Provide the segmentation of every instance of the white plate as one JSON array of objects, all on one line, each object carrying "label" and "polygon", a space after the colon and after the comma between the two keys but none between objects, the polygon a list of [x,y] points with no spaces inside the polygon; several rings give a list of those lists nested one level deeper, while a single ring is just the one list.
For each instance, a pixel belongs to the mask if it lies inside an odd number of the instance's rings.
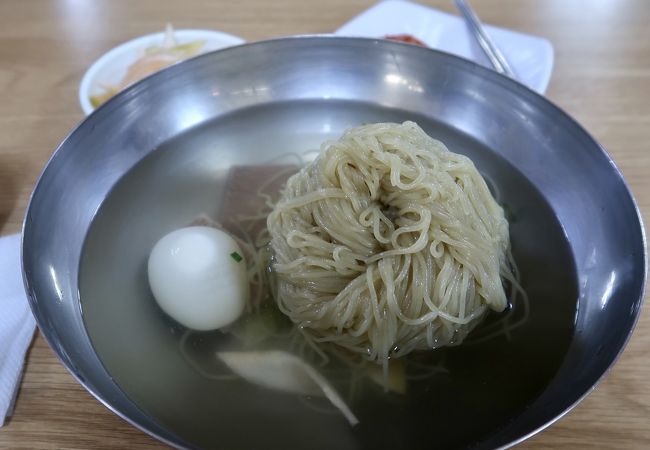
[{"label": "white plate", "polygon": [[[82,79],[79,90],[79,99],[82,109],[88,115],[95,109],[90,102],[90,96],[103,93],[102,84],[118,85],[126,73],[129,66],[144,54],[145,49],[150,46],[163,44],[165,32],[161,32],[140,37],[119,45],[103,55],[89,68]],[[206,30],[174,30],[174,36],[179,44],[200,40],[206,42],[199,53],[203,53],[243,43],[244,40],[236,36],[216,31]]]},{"label": "white plate", "polygon": [[[460,56],[474,61],[491,69],[490,63],[467,29],[462,18],[411,2],[396,0],[388,0],[377,4],[351,20],[336,31],[336,35],[349,36],[382,37],[391,34],[409,34],[423,41],[430,47]],[[552,44],[546,39],[487,25],[485,29],[512,67],[519,81],[543,95],[549,83],[553,65],[554,55]]]}]

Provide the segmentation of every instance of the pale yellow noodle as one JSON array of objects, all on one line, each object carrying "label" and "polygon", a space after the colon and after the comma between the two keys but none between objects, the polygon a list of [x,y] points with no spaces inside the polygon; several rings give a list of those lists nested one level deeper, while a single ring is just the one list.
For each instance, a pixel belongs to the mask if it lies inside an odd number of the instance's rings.
[{"label": "pale yellow noodle", "polygon": [[390,357],[404,356],[412,351],[459,344],[482,319],[488,309],[503,311],[509,303],[501,279],[508,279],[520,291],[510,263],[508,225],[502,209],[492,197],[484,180],[469,158],[449,151],[441,142],[431,138],[413,122],[371,124],[348,130],[340,140],[325,143],[318,158],[289,179],[267,221],[274,258],[274,293],[279,309],[316,342],[330,342],[375,361],[386,363]]}]

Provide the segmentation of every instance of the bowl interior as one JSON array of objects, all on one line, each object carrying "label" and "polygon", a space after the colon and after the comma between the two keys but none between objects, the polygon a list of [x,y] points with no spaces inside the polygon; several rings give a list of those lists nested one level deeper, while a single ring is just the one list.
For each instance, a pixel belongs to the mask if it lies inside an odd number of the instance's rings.
[{"label": "bowl interior", "polygon": [[[526,88],[466,61],[426,49],[365,39],[299,38],[253,44],[203,56],[171,68],[136,85],[101,107],[63,143],[41,178],[29,208],[24,230],[24,272],[33,310],[46,337],[68,367],[92,393],[129,421],[168,442],[189,446],[255,448],[262,442],[294,448],[374,448],[388,440],[397,448],[430,448],[433,423],[437,446],[492,447],[517,441],[563,414],[597,382],[621,350],[638,315],[645,276],[644,237],[636,207],[622,179],[605,153],[572,119]],[[204,213],[215,218],[229,213],[227,195],[234,171],[286,165],[297,154],[308,160],[323,140],[340,135],[345,128],[366,122],[414,120],[454,151],[469,155],[490,183],[498,201],[507,204],[514,216],[510,224],[514,255],[522,271],[522,282],[530,297],[530,316],[523,326],[490,341],[435,352],[437,372],[409,385],[408,396],[384,394],[364,387],[352,404],[362,423],[352,429],[338,415],[316,410],[296,397],[259,389],[240,380],[226,383],[204,376],[217,369],[213,351],[228,344],[219,333],[191,335],[181,343],[184,332],[157,309],[146,284],[145,262],[152,245],[163,235]]]},{"label": "bowl interior", "polygon": [[[267,444],[297,448],[373,448],[380,445],[375,430],[390,427],[396,448],[429,448],[428,434],[435,423],[436,442],[444,448],[465,447],[479,442],[517,416],[539,396],[558,370],[571,341],[577,296],[577,280],[572,256],[561,227],[542,195],[510,164],[482,144],[428,117],[372,104],[339,101],[295,101],[248,108],[193,129],[162,145],[121,179],[100,208],[89,231],[81,261],[80,296],[87,331],[107,371],[142,410],[185,439],[203,447],[213,447],[221,442],[252,449]],[[322,141],[339,136],[346,128],[368,122],[415,120],[453,149],[471,156],[494,189],[498,201],[507,205],[513,216],[511,231],[514,251],[532,307],[526,324],[488,341],[435,351],[432,374],[421,381],[410,380],[407,395],[385,394],[373,383],[358,386],[351,405],[362,425],[353,429],[334,411],[322,412],[293,395],[263,390],[242,381],[216,380],[204,375],[224,372],[223,363],[216,358],[215,351],[240,347],[220,331],[185,335],[185,331],[159,311],[147,285],[146,264],[151,247],[160,237],[205,215],[219,220],[239,213],[229,196],[236,195],[240,204],[247,192],[233,192],[245,177],[252,193],[298,158],[311,158]],[[285,423],[294,423],[302,431],[286,437]],[[341,379],[340,390],[348,393],[350,381]],[[251,426],[260,432],[245,433]],[[191,361],[201,366],[198,372]]]}]

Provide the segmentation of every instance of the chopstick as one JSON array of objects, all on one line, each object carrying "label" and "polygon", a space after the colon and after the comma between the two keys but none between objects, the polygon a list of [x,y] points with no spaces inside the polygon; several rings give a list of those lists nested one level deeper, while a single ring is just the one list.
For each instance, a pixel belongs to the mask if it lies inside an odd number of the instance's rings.
[{"label": "chopstick", "polygon": [[470,5],[464,0],[454,0],[455,5],[463,17],[470,32],[474,37],[496,71],[513,79],[517,79],[516,75],[501,52],[484,30],[482,23]]}]

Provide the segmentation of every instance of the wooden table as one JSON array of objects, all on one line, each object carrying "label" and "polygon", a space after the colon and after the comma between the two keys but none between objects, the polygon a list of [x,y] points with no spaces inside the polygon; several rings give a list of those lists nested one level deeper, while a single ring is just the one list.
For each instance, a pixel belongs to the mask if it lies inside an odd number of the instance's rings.
[{"label": "wooden table", "polygon": [[[0,5],[0,234],[18,233],[29,195],[38,175],[54,148],[83,117],[77,101],[78,84],[86,68],[106,50],[133,37],[161,30],[168,20],[178,28],[213,28],[255,40],[281,35],[330,32],[372,4],[372,0],[241,0],[234,2],[211,0],[173,1],[141,0],[1,0]],[[579,120],[607,148],[630,184],[646,221],[650,224],[650,94],[650,2],[639,0],[564,1],[560,0],[496,0],[473,3],[485,22],[546,37],[555,47],[556,63],[547,96]],[[75,382],[39,334],[30,350],[14,417],[0,431],[0,448],[50,449],[55,448],[160,448],[164,446],[111,413]],[[645,308],[635,333],[620,360],[594,393],[556,424],[525,443],[520,448],[650,448],[650,353],[650,309]],[[443,10],[453,11],[451,1],[422,1]]]}]

